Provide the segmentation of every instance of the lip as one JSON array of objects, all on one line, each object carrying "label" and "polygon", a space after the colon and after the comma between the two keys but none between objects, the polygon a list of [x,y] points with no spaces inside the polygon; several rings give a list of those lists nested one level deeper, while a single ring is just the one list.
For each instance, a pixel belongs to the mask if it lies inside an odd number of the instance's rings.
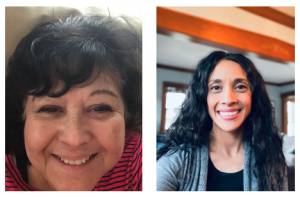
[{"label": "lip", "polygon": [[[222,119],[227,120],[233,120],[235,119],[240,115],[241,109],[237,108],[233,108],[231,109],[226,109],[218,110],[217,113],[217,115],[221,117]],[[226,112],[239,111],[236,115],[228,116],[222,116],[222,115],[218,113],[219,111],[222,112]]]}]

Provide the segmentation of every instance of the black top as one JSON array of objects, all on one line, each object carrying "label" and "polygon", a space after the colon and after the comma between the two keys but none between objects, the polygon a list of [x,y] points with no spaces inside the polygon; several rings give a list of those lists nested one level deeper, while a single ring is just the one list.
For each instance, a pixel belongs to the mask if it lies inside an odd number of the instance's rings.
[{"label": "black top", "polygon": [[207,186],[207,191],[242,191],[244,190],[243,185],[243,170],[233,173],[228,173],[222,172],[215,168],[210,158],[209,159],[208,169]]}]

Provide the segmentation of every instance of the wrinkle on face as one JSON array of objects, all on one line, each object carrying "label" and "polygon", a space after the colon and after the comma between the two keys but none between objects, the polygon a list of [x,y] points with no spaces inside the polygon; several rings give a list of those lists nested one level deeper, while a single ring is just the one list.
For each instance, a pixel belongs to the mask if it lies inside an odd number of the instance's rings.
[{"label": "wrinkle on face", "polygon": [[[125,141],[125,122],[124,117],[125,111],[122,98],[119,90],[113,81],[107,78],[99,78],[86,87],[74,86],[64,95],[58,98],[44,97],[39,97],[35,99],[28,97],[25,108],[26,118],[24,133],[26,151],[29,159],[32,164],[29,168],[31,182],[37,184],[32,186],[42,190],[92,190],[103,175],[114,167],[121,157],[123,152]],[[67,169],[63,168],[53,155],[58,154],[92,154],[98,153],[89,167],[77,173],[69,172]],[[111,110],[99,112],[97,107],[102,106],[110,106]],[[52,108],[56,111],[52,114],[42,110]],[[72,139],[79,140],[75,143]]]}]

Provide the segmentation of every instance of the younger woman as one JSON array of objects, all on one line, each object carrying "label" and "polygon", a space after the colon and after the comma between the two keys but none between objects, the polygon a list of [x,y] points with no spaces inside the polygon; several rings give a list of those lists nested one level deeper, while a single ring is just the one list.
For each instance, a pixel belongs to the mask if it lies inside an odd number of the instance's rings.
[{"label": "younger woman", "polygon": [[178,117],[168,130],[164,140],[165,146],[157,152],[157,190],[204,191],[262,191],[287,190],[286,165],[282,149],[282,142],[278,134],[276,126],[272,117],[272,108],[263,79],[251,61],[243,55],[216,51],[200,61],[190,84],[187,97],[182,106],[181,111]]}]

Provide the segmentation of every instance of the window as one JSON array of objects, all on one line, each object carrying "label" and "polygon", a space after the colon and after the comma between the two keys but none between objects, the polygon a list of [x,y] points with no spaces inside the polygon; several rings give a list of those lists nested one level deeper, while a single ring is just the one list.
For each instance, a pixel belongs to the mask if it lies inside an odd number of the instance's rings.
[{"label": "window", "polygon": [[281,94],[282,104],[282,132],[290,136],[295,136],[295,91],[291,91],[293,92],[289,92]]},{"label": "window", "polygon": [[186,84],[175,83],[169,82],[164,82],[163,85],[163,92],[162,97],[163,95],[162,102],[162,113],[161,117],[160,134],[164,134],[166,131],[175,120],[177,117],[180,111],[181,106],[185,98],[187,93],[188,85]]},{"label": "window", "polygon": [[293,96],[294,97],[289,97],[287,103],[287,134],[290,136],[295,136],[295,97]]}]

